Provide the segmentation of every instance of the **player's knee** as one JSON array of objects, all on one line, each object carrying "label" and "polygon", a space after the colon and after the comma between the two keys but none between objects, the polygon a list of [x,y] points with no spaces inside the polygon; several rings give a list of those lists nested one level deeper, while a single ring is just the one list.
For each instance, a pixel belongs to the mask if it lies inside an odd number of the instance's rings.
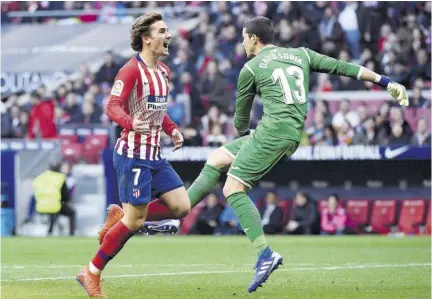
[{"label": "player's knee", "polygon": [[134,231],[136,231],[140,229],[144,226],[145,222],[145,217],[140,217],[136,219],[135,218],[134,225]]},{"label": "player's knee", "polygon": [[223,188],[223,193],[225,198],[229,197],[232,194],[236,192],[236,191],[231,184],[227,184],[226,182]]},{"label": "player's knee", "polygon": [[222,148],[218,148],[210,154],[207,160],[207,164],[219,169],[223,169],[228,167],[232,164],[232,159]]},{"label": "player's knee", "polygon": [[179,219],[184,217],[188,215],[190,211],[190,204],[189,207],[183,207],[183,206],[178,209],[175,213],[176,218]]},{"label": "player's knee", "polygon": [[230,177],[229,176],[223,188],[223,193],[225,197],[226,198],[235,193],[242,192],[246,192],[248,191],[248,187],[247,187],[242,183]]},{"label": "player's knee", "polygon": [[126,217],[126,219],[124,221],[126,226],[132,231],[137,231],[143,227],[145,222],[145,217],[143,216],[137,216],[137,217],[130,218],[132,217]]},{"label": "player's knee", "polygon": [[174,211],[172,211],[175,217],[178,219],[182,218],[188,215],[190,211],[191,207],[189,199],[185,199],[187,200],[180,201],[178,205],[175,207]]}]

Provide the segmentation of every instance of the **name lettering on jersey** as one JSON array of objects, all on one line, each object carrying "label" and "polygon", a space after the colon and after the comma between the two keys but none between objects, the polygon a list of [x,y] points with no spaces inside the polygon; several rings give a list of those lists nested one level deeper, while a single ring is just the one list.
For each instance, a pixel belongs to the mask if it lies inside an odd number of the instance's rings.
[{"label": "name lettering on jersey", "polygon": [[147,98],[146,109],[155,111],[156,110],[166,110],[167,108],[167,96],[157,96],[149,95]]},{"label": "name lettering on jersey", "polygon": [[302,59],[292,54],[286,53],[272,53],[262,58],[262,62],[259,65],[260,68],[267,68],[269,63],[274,60],[281,59],[290,60],[294,61],[299,64],[303,63],[302,62]]},{"label": "name lettering on jersey", "polygon": [[121,80],[116,80],[113,86],[111,91],[111,95],[118,96],[120,96],[122,91],[124,87],[124,82]]}]

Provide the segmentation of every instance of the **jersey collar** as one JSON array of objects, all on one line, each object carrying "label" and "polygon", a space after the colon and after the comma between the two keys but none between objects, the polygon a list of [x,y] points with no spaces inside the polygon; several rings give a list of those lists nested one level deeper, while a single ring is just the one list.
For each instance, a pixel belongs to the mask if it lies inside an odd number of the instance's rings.
[{"label": "jersey collar", "polygon": [[264,46],[257,54],[258,54],[265,50],[277,47],[276,45],[266,45],[268,46]]},{"label": "jersey collar", "polygon": [[[140,62],[148,69],[150,69],[147,65],[142,59],[139,54],[138,52],[136,55],[136,59]],[[159,60],[157,63],[157,70],[160,70]]]}]

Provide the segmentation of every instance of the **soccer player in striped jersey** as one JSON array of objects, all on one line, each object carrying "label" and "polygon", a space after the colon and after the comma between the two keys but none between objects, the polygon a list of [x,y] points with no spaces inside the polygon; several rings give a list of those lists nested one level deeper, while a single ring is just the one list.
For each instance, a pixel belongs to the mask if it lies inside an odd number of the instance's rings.
[{"label": "soccer player in striped jersey", "polygon": [[100,281],[101,272],[109,261],[118,253],[133,234],[143,227],[147,214],[148,204],[153,197],[157,197],[178,219],[187,215],[190,209],[190,202],[185,188],[182,181],[167,160],[160,156],[160,136],[162,130],[172,138],[175,148],[179,148],[183,142],[183,138],[178,128],[169,117],[166,112],[169,88],[170,70],[166,65],[159,61],[160,57],[168,55],[168,47],[171,36],[161,15],[157,13],[149,13],[138,18],[131,28],[131,46],[138,53],[126,63],[116,76],[107,108],[107,115],[124,129],[115,146],[113,161],[117,174],[119,194],[123,209],[117,206],[110,206],[106,223],[101,232],[101,245],[90,263],[78,273],[77,279],[90,297],[103,297]]}]

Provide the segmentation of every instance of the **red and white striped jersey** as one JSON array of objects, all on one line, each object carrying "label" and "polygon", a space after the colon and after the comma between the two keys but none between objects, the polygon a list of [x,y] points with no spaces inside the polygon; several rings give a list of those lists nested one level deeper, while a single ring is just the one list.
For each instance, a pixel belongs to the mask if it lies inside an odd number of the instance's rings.
[{"label": "red and white striped jersey", "polygon": [[[162,128],[170,137],[173,130],[177,127],[168,116],[166,112],[169,89],[168,83],[170,76],[170,69],[163,62],[158,62],[156,71],[148,68],[137,54],[126,63],[118,73],[112,88],[111,94],[107,108],[107,114],[111,119],[124,128],[120,137],[117,141],[115,148],[118,154],[133,158],[152,160],[160,160],[160,137]],[[147,135],[140,134],[134,131],[132,126],[133,120],[137,117],[149,123],[151,132]]]}]

